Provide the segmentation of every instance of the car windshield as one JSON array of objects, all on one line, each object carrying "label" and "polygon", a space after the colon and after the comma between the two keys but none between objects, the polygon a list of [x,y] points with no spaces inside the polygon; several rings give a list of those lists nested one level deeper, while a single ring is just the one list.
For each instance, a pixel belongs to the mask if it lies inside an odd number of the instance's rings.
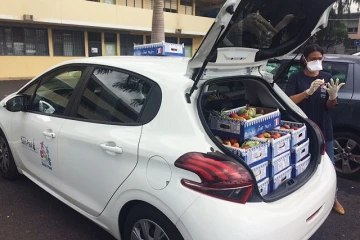
[{"label": "car windshield", "polygon": [[306,6],[303,0],[247,0],[249,1],[243,0],[240,4],[244,10],[240,12],[234,24],[225,38],[220,43],[219,47],[241,47],[262,49],[275,48],[294,38],[305,25],[307,9],[310,6]]}]

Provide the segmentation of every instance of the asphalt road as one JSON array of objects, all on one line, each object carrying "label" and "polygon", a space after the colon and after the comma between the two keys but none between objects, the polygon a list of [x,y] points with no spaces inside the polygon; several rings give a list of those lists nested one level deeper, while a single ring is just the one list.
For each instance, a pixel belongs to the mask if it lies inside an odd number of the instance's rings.
[{"label": "asphalt road", "polygon": [[[115,240],[112,236],[95,224],[58,200],[24,177],[20,178],[22,179],[12,182],[6,181],[0,178],[0,240],[63,240]],[[315,233],[311,240],[355,240],[360,239],[360,175],[359,178],[351,181],[339,178],[338,183],[339,190],[338,195],[340,201],[344,206],[347,213],[343,216],[332,212],[320,229]],[[0,81],[0,98],[14,91],[25,83],[25,81]]]}]

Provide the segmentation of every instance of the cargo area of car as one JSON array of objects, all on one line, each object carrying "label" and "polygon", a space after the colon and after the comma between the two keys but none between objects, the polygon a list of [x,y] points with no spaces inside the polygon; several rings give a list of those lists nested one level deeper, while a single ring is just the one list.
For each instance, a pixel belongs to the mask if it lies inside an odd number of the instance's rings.
[{"label": "cargo area of car", "polygon": [[315,171],[323,153],[324,143],[320,131],[316,125],[309,120],[304,118],[288,106],[286,102],[277,95],[272,85],[261,78],[250,76],[241,76],[209,80],[201,86],[198,102],[198,108],[201,120],[207,133],[220,150],[240,162],[250,172],[257,184],[251,197],[252,201],[259,201],[272,202],[287,196],[305,184],[311,177]]}]

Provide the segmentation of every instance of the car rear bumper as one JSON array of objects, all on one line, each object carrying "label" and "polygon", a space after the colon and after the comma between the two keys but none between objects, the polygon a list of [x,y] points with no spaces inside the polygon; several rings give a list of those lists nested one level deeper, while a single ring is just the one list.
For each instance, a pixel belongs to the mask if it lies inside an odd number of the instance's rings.
[{"label": "car rear bumper", "polygon": [[217,240],[221,239],[232,240],[247,239],[245,240],[264,239],[289,239],[296,240],[309,239],[327,218],[332,208],[336,191],[336,176],[334,168],[329,158],[325,155],[315,174],[305,185],[290,195],[282,199],[272,203],[254,203],[238,204],[220,200],[210,197],[204,195],[198,198],[181,217],[177,224],[178,229],[182,232],[185,239],[202,240]]}]

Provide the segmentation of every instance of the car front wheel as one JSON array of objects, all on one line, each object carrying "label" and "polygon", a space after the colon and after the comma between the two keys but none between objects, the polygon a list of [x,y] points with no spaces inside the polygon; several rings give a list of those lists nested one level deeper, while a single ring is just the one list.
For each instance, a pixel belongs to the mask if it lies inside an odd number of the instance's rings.
[{"label": "car front wheel", "polygon": [[357,176],[360,174],[360,137],[355,134],[348,132],[338,132],[334,134],[334,152],[335,168],[339,176],[344,177],[349,177],[349,178]]},{"label": "car front wheel", "polygon": [[124,232],[125,240],[149,240],[147,239],[156,240],[184,240],[180,233],[170,220],[163,214],[155,208],[149,205],[145,204],[138,204],[131,209],[126,220]]},{"label": "car front wheel", "polygon": [[18,178],[19,174],[8,143],[4,135],[0,129],[0,174],[6,179],[10,180],[14,180]]}]

